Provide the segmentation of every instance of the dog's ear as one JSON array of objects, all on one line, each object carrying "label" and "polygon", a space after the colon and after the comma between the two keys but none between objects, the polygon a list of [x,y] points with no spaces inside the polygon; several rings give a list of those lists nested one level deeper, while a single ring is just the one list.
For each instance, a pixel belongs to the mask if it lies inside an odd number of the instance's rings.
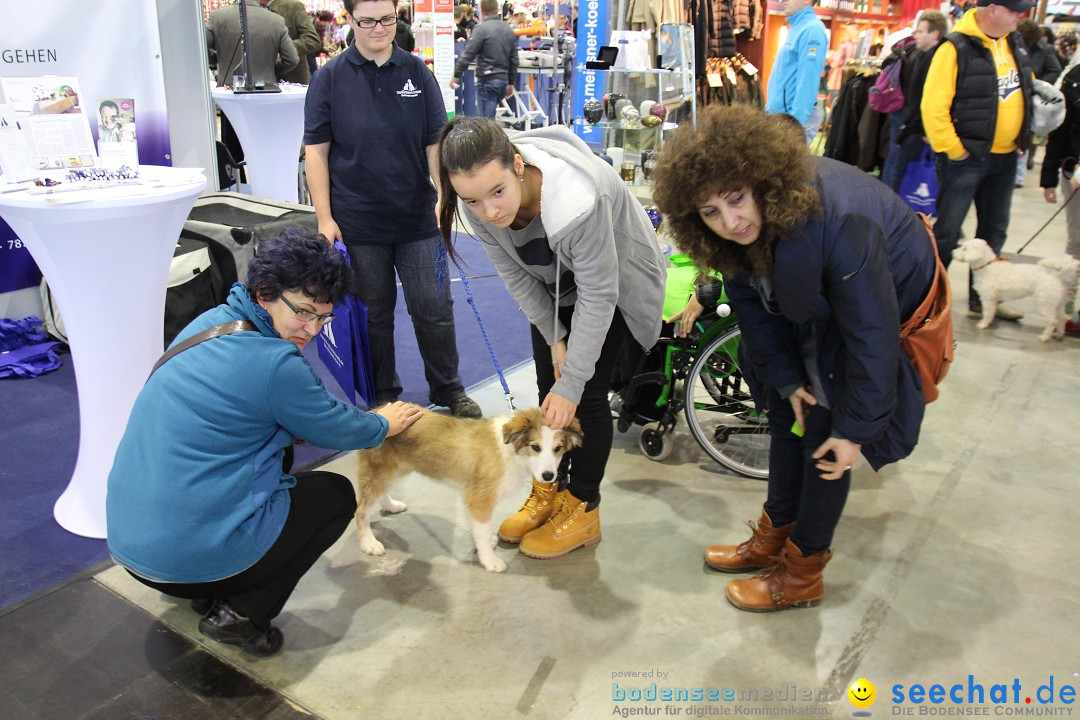
[{"label": "dog's ear", "polygon": [[515,443],[528,429],[530,424],[528,416],[521,413],[515,413],[503,426],[502,431],[504,444],[508,444]]},{"label": "dog's ear", "polygon": [[581,446],[583,442],[583,435],[580,423],[578,419],[574,418],[567,427],[562,430],[563,437],[568,443],[568,449],[576,448]]}]

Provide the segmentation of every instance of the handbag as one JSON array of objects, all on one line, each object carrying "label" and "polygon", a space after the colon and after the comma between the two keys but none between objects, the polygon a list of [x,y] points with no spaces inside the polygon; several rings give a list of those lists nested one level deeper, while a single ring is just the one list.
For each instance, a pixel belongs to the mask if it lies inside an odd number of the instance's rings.
[{"label": "handbag", "polygon": [[[355,405],[357,392],[369,408],[375,404],[375,390],[367,328],[367,310],[365,305],[353,295],[347,295],[335,305],[333,311],[334,319],[325,325],[317,337],[318,356],[351,402]],[[348,258],[347,248],[339,241],[334,246]]]},{"label": "handbag", "polygon": [[936,214],[936,203],[939,187],[935,168],[933,151],[927,144],[919,158],[908,163],[899,191],[901,197],[910,208],[916,212],[932,216]]},{"label": "handbag", "polygon": [[910,359],[920,377],[924,396],[927,403],[933,402],[939,395],[938,386],[946,376],[953,362],[955,346],[951,312],[952,304],[952,291],[946,269],[940,259],[935,238],[927,216],[918,212],[927,232],[935,254],[935,274],[928,294],[909,319],[901,326],[900,333],[901,348]]}]

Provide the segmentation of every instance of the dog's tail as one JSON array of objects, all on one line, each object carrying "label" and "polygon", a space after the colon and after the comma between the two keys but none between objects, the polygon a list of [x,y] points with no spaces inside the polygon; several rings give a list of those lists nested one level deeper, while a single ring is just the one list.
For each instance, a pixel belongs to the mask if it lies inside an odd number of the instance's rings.
[{"label": "dog's tail", "polygon": [[1070,307],[1075,303],[1078,287],[1080,283],[1080,260],[1070,257],[1053,257],[1040,260],[1039,265],[1055,273],[1066,289],[1066,302]]}]

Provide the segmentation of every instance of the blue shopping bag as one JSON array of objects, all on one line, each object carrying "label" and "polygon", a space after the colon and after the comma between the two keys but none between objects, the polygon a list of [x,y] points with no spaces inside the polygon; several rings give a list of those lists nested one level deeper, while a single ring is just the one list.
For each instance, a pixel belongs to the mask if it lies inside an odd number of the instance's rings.
[{"label": "blue shopping bag", "polygon": [[[367,308],[356,296],[346,295],[333,309],[334,319],[323,327],[317,338],[318,355],[350,401],[356,404],[357,392],[368,407],[374,406],[375,392],[367,327]],[[336,246],[347,258],[348,252],[343,244],[336,242]]]},{"label": "blue shopping bag", "polygon": [[929,216],[936,216],[936,202],[939,188],[935,169],[934,156],[931,147],[927,144],[919,158],[908,163],[899,192],[900,197],[915,211],[924,213]]}]

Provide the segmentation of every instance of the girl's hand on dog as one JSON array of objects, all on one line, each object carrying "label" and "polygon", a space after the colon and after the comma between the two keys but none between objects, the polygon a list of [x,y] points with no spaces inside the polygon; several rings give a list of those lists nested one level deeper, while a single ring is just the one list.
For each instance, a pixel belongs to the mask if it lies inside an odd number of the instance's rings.
[{"label": "girl's hand on dog", "polygon": [[386,437],[391,437],[403,431],[422,417],[423,413],[422,409],[418,406],[401,401],[397,401],[379,408],[375,412],[390,421]]},{"label": "girl's hand on dog", "polygon": [[549,392],[541,405],[541,410],[548,424],[552,429],[559,430],[567,427],[576,415],[577,404],[554,392]]}]

